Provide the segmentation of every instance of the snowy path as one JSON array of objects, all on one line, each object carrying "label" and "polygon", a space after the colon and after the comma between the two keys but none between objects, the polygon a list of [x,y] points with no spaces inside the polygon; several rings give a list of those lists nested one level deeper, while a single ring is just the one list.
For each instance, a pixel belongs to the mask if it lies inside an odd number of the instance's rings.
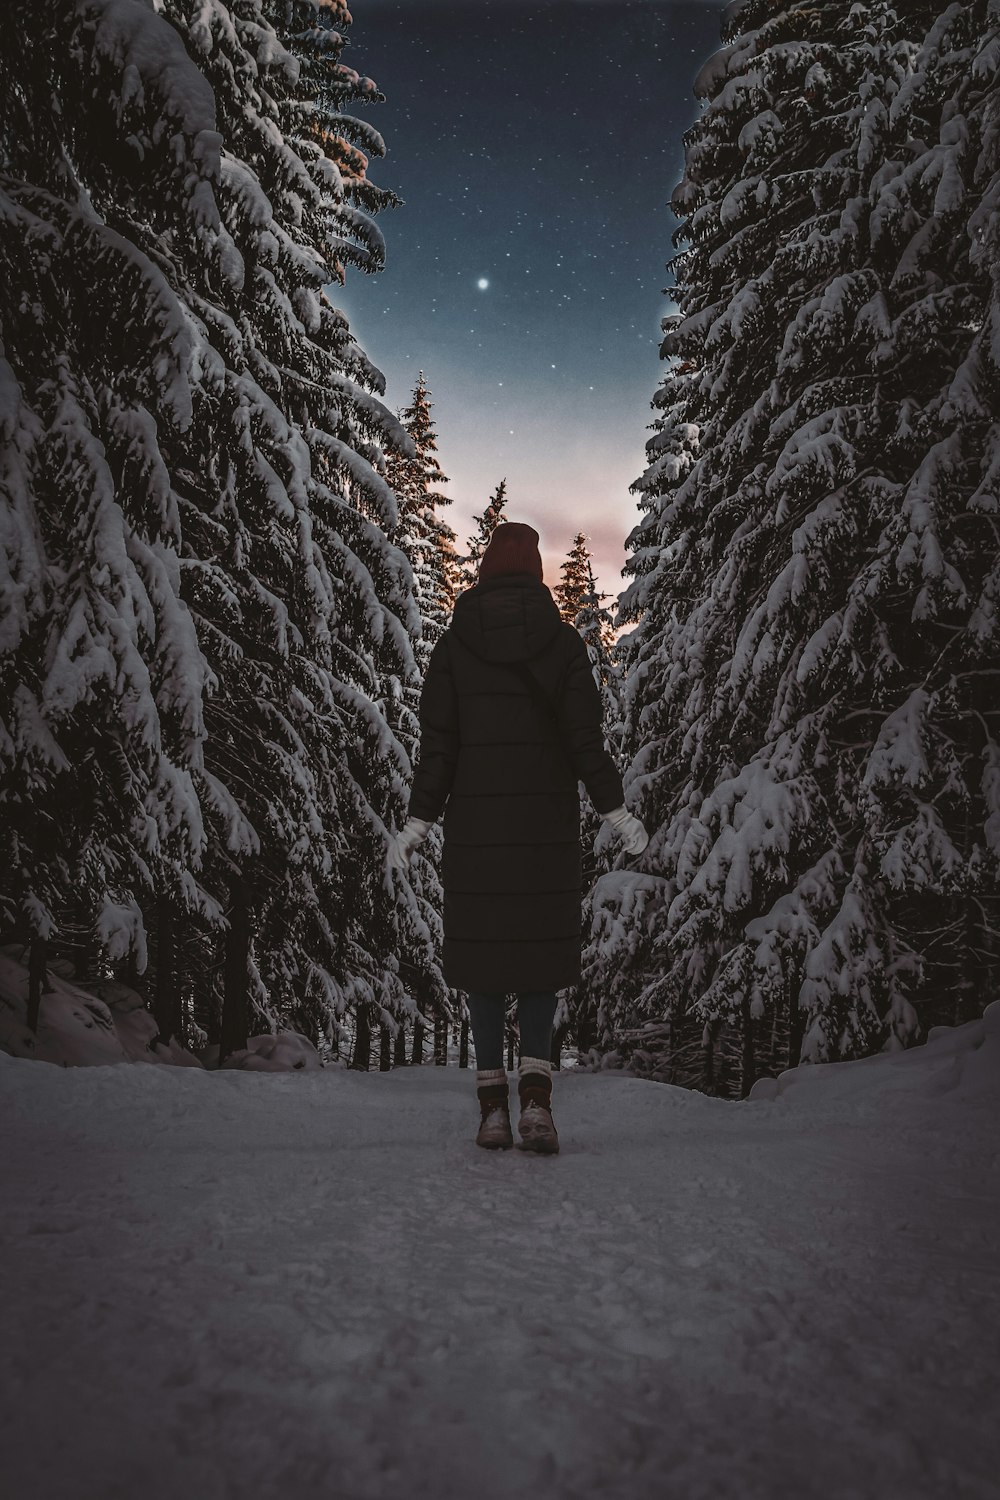
[{"label": "snowy path", "polygon": [[205,1073],[140,1065],[67,1070],[0,1057],[4,1276],[0,1438],[8,1494],[27,1500],[493,1500],[539,1496],[549,1500],[699,1500],[704,1497],[913,1500],[1000,1496],[997,1121],[1000,1037],[978,1026],[904,1057],[801,1073],[775,1100],[734,1105],[616,1075],[559,1075],[555,1106],[565,1150],[553,1160],[475,1150],[471,1075],[432,1067],[386,1075]]}]

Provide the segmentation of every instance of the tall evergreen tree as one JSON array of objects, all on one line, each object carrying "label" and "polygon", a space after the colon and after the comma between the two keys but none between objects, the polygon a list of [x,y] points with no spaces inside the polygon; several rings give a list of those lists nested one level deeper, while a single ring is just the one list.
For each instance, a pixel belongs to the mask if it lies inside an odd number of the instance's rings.
[{"label": "tall evergreen tree", "polygon": [[[404,689],[398,701],[387,703],[387,715],[413,764],[419,743],[418,705],[421,682],[431,651],[449,621],[454,602],[457,567],[454,530],[438,515],[438,508],[452,502],[439,488],[448,482],[437,456],[437,437],[433,422],[431,397],[424,374],[420,372],[409,406],[400,413],[401,422],[412,443],[409,450],[394,449],[388,455],[386,475],[397,497],[398,521],[392,538],[413,566],[419,627],[412,641],[421,676]],[[398,882],[401,902],[417,923],[424,942],[416,946],[404,945],[399,976],[423,1014],[432,1013],[437,1036],[448,1015],[444,984],[440,972],[442,891],[440,878],[441,830],[435,826]],[[428,970],[427,955],[433,950],[434,966]]]},{"label": "tall evergreen tree", "polygon": [[412,441],[413,453],[394,451],[388,457],[387,478],[397,497],[399,517],[395,539],[410,559],[414,572],[421,630],[418,654],[423,669],[432,648],[449,621],[460,579],[455,532],[437,511],[453,502],[440,488],[448,482],[437,456],[437,436],[432,416],[431,394],[421,370],[409,406],[400,413],[401,423]]},{"label": "tall evergreen tree", "polygon": [[8,927],[54,937],[69,899],[86,908],[107,959],[144,953],[146,913],[165,909],[207,932],[228,928],[225,974],[230,1037],[282,1015],[310,1013],[328,1025],[359,1004],[390,1014],[407,1004],[394,953],[404,938],[396,903],[383,878],[384,830],[404,813],[408,760],[379,705],[385,683],[414,681],[412,571],[385,535],[396,525],[395,499],[381,473],[384,449],[409,440],[378,398],[384,384],[322,288],[350,265],[376,270],[382,241],[370,214],[392,198],[367,179],[367,158],[382,151],[378,135],[343,106],[379,97],[372,82],[339,62],[347,13],[341,0],[247,0],[238,7],[129,0],[78,7],[65,0],[15,1],[0,78],[0,181],[3,263],[11,270],[1,332],[6,574],[0,625],[5,820],[0,898]]},{"label": "tall evergreen tree", "polygon": [[704,1037],[703,1063],[714,1087],[746,1092],[758,1068],[846,1056],[915,1039],[927,1023],[975,1014],[996,978],[1000,678],[997,645],[1000,322],[1000,204],[996,5],[748,3],[728,14],[724,44],[697,81],[707,107],[686,139],[686,176],[675,197],[685,251],[675,261],[678,313],[665,322],[669,373],[654,402],[659,414],[639,492],[645,517],[630,538],[632,583],[623,595],[630,792],[654,833],[639,870],[616,869],[597,885],[590,967],[608,997],[603,1023],[658,1076],[695,1079],[686,1049]]},{"label": "tall evergreen tree", "polygon": [[553,592],[563,620],[574,625],[593,580],[591,555],[585,534],[579,531],[575,536],[570,551],[560,569],[560,579]]},{"label": "tall evergreen tree", "polygon": [[[620,671],[615,656],[613,619],[606,603],[608,596],[599,591],[593,570],[593,562],[588,549],[582,563],[584,585],[573,622],[585,642],[604,707],[603,729],[605,741],[616,760],[621,764],[623,727]],[[589,798],[581,792],[581,854],[583,902],[583,931],[589,931],[592,921],[592,895],[596,880],[610,869],[613,849],[607,826],[594,810]],[[567,998],[565,1022],[579,1049],[584,1054],[599,1043],[598,1018],[601,996],[586,972],[574,994]]]},{"label": "tall evergreen tree", "polygon": [[588,555],[585,570],[585,587],[574,622],[586,645],[596,682],[601,692],[605,708],[604,729],[606,740],[620,747],[622,727],[621,677],[617,659],[614,618],[606,602],[611,597],[598,590],[592,559]]},{"label": "tall evergreen tree", "polygon": [[504,519],[504,512],[507,502],[507,483],[504,477],[491,496],[482,515],[473,517],[477,528],[468,543],[468,553],[462,558],[462,586],[467,588],[475,584],[478,574],[479,564],[495,529]]}]

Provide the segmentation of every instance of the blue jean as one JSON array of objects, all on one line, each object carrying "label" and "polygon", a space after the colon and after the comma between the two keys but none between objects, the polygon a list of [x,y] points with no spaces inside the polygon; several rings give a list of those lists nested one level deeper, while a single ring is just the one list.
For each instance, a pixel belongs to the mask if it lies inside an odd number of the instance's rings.
[{"label": "blue jean", "polygon": [[[481,1070],[501,1069],[504,1065],[504,1028],[506,995],[502,993],[469,993],[468,1002],[477,1066]],[[556,994],[552,991],[522,992],[518,993],[517,1019],[520,1039],[520,1056],[549,1060],[552,1044],[552,1025],[556,1008]]]}]

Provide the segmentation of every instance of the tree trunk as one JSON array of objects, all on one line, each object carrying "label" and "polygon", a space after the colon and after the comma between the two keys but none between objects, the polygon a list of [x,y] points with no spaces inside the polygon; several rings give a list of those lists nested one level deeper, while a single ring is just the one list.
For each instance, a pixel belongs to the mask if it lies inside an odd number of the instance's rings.
[{"label": "tree trunk", "polygon": [[771,1020],[770,1039],[767,1065],[769,1073],[776,1075],[781,1071],[782,1065],[779,1061],[780,1035],[784,1020],[779,1004],[776,1002],[771,1013]]},{"label": "tree trunk", "polygon": [[459,1044],[459,1067],[467,1069],[469,1065],[469,1017],[466,1009],[461,1016]]},{"label": "tree trunk", "polygon": [[36,1036],[39,1028],[41,996],[50,992],[46,963],[47,955],[47,944],[45,939],[33,934],[29,948],[29,980],[26,1025]]},{"label": "tree trunk", "polygon": [[703,1078],[704,1092],[708,1094],[714,1093],[716,1082],[716,1063],[715,1050],[717,1026],[715,1022],[708,1022],[705,1026],[702,1040],[703,1062]]},{"label": "tree trunk", "polygon": [[229,925],[225,940],[223,1009],[221,1022],[219,1066],[233,1053],[246,1049],[248,1040],[250,914],[246,887],[242,880],[237,879],[232,886]]},{"label": "tree trunk", "polygon": [[424,1033],[425,1028],[419,1019],[414,1022],[414,1028],[411,1055],[411,1065],[420,1065],[423,1061]]},{"label": "tree trunk", "polygon": [[578,999],[576,1014],[573,1021],[573,1033],[578,1052],[584,1057],[594,1046],[596,1041],[596,1033],[589,999],[584,998],[582,1002]]},{"label": "tree trunk", "polygon": [[561,1070],[561,1055],[563,1043],[568,1028],[562,1027],[557,1030],[555,1028],[552,1033],[550,1052],[550,1062],[553,1070],[557,1071]]},{"label": "tree trunk", "polygon": [[981,911],[980,930],[980,974],[981,982],[978,998],[980,1015],[997,992],[998,970],[998,952],[996,912],[994,903],[994,911]]},{"label": "tree trunk", "polygon": [[754,1036],[750,1001],[748,997],[744,997],[741,1007],[741,1057],[740,1080],[740,1097],[746,1100],[755,1080]]},{"label": "tree trunk", "polygon": [[353,1055],[350,1065],[352,1069],[366,1072],[370,1069],[371,1055],[371,1027],[366,1005],[362,1004],[357,1009],[355,1019],[355,1042]]},{"label": "tree trunk", "polygon": [[72,938],[69,952],[64,955],[72,961],[75,980],[83,984],[96,983],[101,977],[101,952],[94,929],[94,911],[90,902],[81,896],[72,900],[72,926],[77,935]]},{"label": "tree trunk", "polygon": [[392,1067],[392,1037],[387,1027],[381,1027],[379,1071],[390,1071]]},{"label": "tree trunk", "polygon": [[673,1082],[675,1077],[674,1059],[676,1040],[675,1012],[672,1008],[668,1013],[665,1022],[664,1059],[666,1066],[665,1070],[667,1075],[666,1081]]},{"label": "tree trunk", "polygon": [[406,1034],[404,1025],[401,1021],[394,1042],[393,1067],[402,1067],[406,1065]]},{"label": "tree trunk", "polygon": [[971,892],[964,896],[961,924],[962,935],[957,972],[954,985],[956,1008],[955,1024],[959,1025],[979,1017],[983,1007],[982,928],[977,918],[982,910]]},{"label": "tree trunk", "polygon": [[515,1064],[515,1032],[513,1027],[508,1021],[507,1040],[507,1068],[508,1072],[512,1072]]},{"label": "tree trunk", "polygon": [[168,897],[161,895],[157,903],[157,956],[154,1013],[158,1030],[155,1041],[167,1045],[172,1038],[182,1041],[183,1026],[182,1022],[181,991],[177,969],[176,923],[173,905]]},{"label": "tree trunk", "polygon": [[784,983],[789,1026],[788,1045],[788,1069],[799,1066],[802,1041],[802,1024],[801,1013],[798,1003],[797,987],[786,972]]},{"label": "tree trunk", "polygon": [[446,1017],[440,1014],[435,1016],[434,1031],[434,1062],[436,1066],[443,1066],[447,1064],[448,1041],[448,1023]]}]

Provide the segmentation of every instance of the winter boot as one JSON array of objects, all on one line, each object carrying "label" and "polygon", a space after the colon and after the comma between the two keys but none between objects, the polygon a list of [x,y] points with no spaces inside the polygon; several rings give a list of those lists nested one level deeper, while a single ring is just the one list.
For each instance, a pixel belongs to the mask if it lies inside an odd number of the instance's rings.
[{"label": "winter boot", "polygon": [[487,1149],[506,1149],[514,1145],[509,1110],[509,1098],[507,1076],[504,1068],[493,1070],[477,1070],[477,1090],[481,1111],[481,1122],[476,1139],[476,1144]]},{"label": "winter boot", "polygon": [[521,1110],[518,1126],[520,1137],[519,1148],[545,1154],[556,1154],[559,1150],[559,1142],[551,1112],[551,1063],[546,1059],[522,1058],[520,1062],[518,1091]]}]

